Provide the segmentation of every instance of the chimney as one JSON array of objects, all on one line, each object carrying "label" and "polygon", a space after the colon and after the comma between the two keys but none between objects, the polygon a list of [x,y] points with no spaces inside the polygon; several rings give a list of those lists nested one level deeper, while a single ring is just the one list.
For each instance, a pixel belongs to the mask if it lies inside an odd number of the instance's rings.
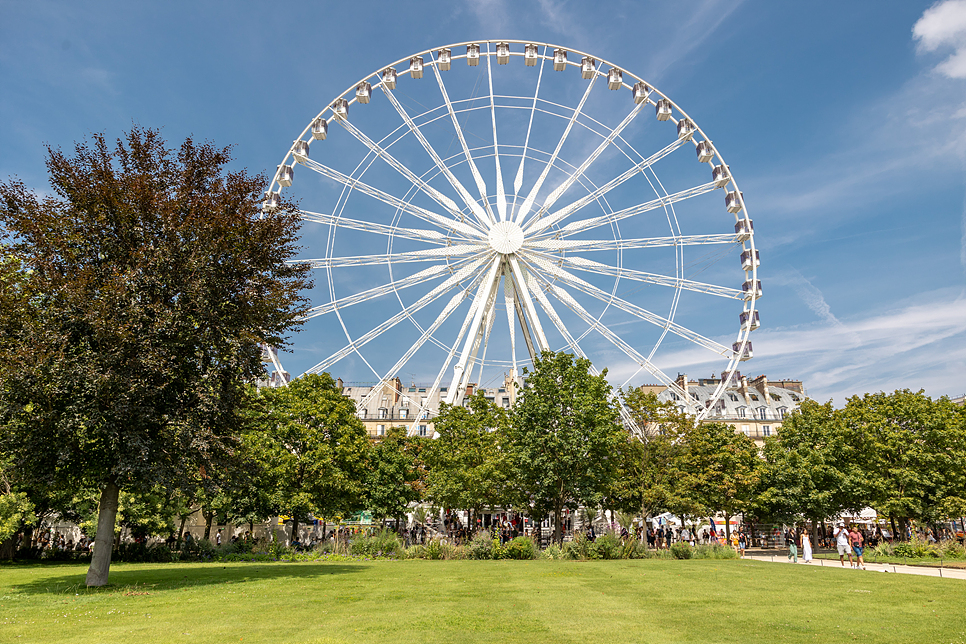
[{"label": "chimney", "polygon": [[740,385],[739,390],[745,400],[746,404],[750,405],[751,403],[749,392],[749,387],[748,380],[746,376],[741,376],[740,381]]},{"label": "chimney", "polygon": [[760,375],[751,382],[752,386],[754,386],[762,395],[766,401],[769,399],[769,395],[768,382],[766,375]]},{"label": "chimney", "polygon": [[689,395],[688,384],[688,380],[686,374],[679,373],[675,383],[684,391],[685,395]]},{"label": "chimney", "polygon": [[394,391],[394,404],[398,404],[401,395],[402,385],[401,379],[398,376],[393,379]]},{"label": "chimney", "polygon": [[344,384],[343,381],[340,376],[340,378],[337,379],[337,385],[341,392],[344,388]]}]

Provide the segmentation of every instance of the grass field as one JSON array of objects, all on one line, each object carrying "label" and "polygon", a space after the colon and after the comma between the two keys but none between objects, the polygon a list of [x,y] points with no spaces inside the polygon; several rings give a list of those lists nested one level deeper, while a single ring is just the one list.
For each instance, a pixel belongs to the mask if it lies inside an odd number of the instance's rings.
[{"label": "grass field", "polygon": [[404,561],[331,563],[213,564],[116,564],[111,571],[111,587],[89,591],[83,587],[85,568],[79,565],[0,565],[0,642],[90,643],[247,642],[323,643],[346,642],[584,642],[593,641],[677,643],[754,642],[966,642],[966,582],[834,568],[808,568],[759,562],[702,560],[562,561]]}]

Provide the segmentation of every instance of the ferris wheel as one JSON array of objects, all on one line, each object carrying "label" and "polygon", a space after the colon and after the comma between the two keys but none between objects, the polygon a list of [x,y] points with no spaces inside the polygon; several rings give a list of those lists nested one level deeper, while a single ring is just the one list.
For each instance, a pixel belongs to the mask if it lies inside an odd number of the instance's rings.
[{"label": "ferris wheel", "polygon": [[309,121],[280,164],[262,206],[267,213],[279,208],[282,192],[300,205],[306,261],[317,271],[313,302],[291,358],[307,363],[306,374],[327,371],[380,384],[407,375],[425,382],[423,402],[436,393],[449,404],[461,404],[469,385],[484,386],[506,376],[514,378],[544,349],[563,350],[588,358],[622,387],[646,380],[667,386],[698,420],[710,416],[728,381],[723,376],[710,402],[693,400],[670,374],[682,366],[699,365],[733,375],[738,362],[753,357],[749,333],[760,325],[755,303],[761,294],[753,227],[736,181],[717,148],[691,117],[659,90],[622,68],[585,52],[531,41],[477,41],[426,50],[381,68],[352,85]]}]

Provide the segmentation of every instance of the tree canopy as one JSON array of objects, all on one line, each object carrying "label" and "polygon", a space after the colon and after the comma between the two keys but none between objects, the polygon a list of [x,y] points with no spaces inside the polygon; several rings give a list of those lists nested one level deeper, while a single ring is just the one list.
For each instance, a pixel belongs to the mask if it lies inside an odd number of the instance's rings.
[{"label": "tree canopy", "polygon": [[300,292],[309,285],[307,266],[288,263],[298,251],[299,212],[290,206],[264,216],[259,207],[266,178],[228,169],[231,151],[186,139],[177,150],[169,149],[158,131],[134,127],[112,145],[101,133],[76,145],[72,155],[48,146],[47,165],[53,194],[41,198],[16,179],[0,184],[0,225],[4,232],[5,266],[17,265],[22,290],[13,300],[30,303],[29,314],[3,320],[8,332],[2,345],[3,380],[0,389],[1,448],[10,454],[21,476],[74,486],[93,485],[101,489],[98,542],[87,583],[105,585],[109,567],[112,533],[120,488],[146,492],[159,483],[172,487],[202,466],[214,467],[231,454],[238,440],[233,424],[245,385],[263,372],[259,344],[282,345],[286,332],[297,324],[306,304]]}]

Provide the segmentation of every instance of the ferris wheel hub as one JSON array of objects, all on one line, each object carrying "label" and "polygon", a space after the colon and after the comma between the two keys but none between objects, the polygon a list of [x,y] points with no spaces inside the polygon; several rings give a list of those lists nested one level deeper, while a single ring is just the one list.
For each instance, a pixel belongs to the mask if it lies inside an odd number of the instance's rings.
[{"label": "ferris wheel hub", "polygon": [[520,225],[513,221],[502,221],[495,224],[490,230],[488,237],[488,241],[491,248],[497,252],[503,254],[511,254],[517,252],[523,244],[524,238],[524,232]]}]

